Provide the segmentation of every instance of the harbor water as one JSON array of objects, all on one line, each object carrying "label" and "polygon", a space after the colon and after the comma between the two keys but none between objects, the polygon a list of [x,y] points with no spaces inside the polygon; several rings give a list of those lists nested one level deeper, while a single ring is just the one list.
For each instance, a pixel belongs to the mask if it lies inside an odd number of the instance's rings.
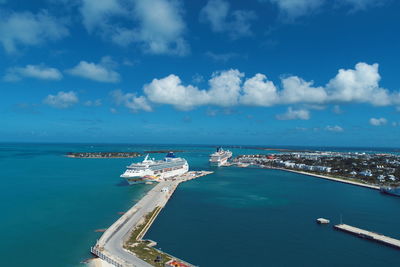
[{"label": "harbor water", "polygon": [[[215,170],[214,174],[181,184],[145,237],[156,241],[162,250],[200,266],[397,266],[400,251],[333,230],[331,225],[316,225],[315,219],[321,217],[330,219],[332,224],[339,223],[341,216],[344,223],[400,239],[400,198],[383,195],[377,191],[282,171],[228,167],[222,168],[208,167],[208,156],[215,148],[203,146],[106,145],[38,144],[0,144],[0,175],[2,184],[0,197],[2,240],[0,244],[1,266],[80,266],[80,262],[90,257],[89,249],[101,234],[94,230],[108,227],[119,217],[118,212],[125,211],[150,189],[153,185],[142,185],[128,186],[119,176],[128,164],[141,159],[74,159],[63,156],[68,152],[113,151],[134,151],[179,149],[185,151],[177,154],[187,159],[192,170]],[[262,153],[260,150],[244,149],[233,149],[234,154]],[[164,154],[151,154],[158,159]]]}]

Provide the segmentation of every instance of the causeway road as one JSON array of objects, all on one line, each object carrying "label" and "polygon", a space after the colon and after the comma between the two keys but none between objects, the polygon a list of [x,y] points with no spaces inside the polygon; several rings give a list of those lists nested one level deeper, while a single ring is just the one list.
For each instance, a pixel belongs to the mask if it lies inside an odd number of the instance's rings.
[{"label": "causeway road", "polygon": [[[114,223],[105,231],[92,250],[92,252],[104,260],[117,266],[151,267],[151,265],[127,250],[124,249],[123,245],[128,240],[133,229],[141,223],[147,214],[151,212],[157,207],[163,208],[180,183],[213,173],[209,171],[204,171],[198,172],[192,171],[182,175],[159,182],[138,202]],[[163,190],[164,188],[168,188],[168,190]]]},{"label": "causeway road", "polygon": [[[108,255],[110,255],[120,263],[122,260],[124,266],[150,267],[151,265],[136,256],[132,253],[124,249],[123,245],[128,238],[130,233],[142,220],[145,216],[159,206],[164,207],[168,200],[170,195],[181,181],[182,180],[177,180],[173,181],[163,181],[154,186],[144,197],[108,229],[103,235],[98,242],[98,246],[104,248]],[[169,187],[169,192],[162,192],[162,188]]]}]

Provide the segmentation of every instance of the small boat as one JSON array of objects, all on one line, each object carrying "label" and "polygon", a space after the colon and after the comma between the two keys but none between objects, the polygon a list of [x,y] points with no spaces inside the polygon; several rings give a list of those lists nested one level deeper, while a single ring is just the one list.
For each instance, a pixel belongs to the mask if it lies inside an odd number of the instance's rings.
[{"label": "small boat", "polygon": [[330,220],[323,218],[319,218],[315,221],[319,224],[329,224],[330,222]]}]

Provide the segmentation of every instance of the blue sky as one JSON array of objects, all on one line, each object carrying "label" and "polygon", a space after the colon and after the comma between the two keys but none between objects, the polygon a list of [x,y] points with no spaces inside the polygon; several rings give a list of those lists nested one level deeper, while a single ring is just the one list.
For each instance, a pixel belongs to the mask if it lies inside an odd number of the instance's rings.
[{"label": "blue sky", "polygon": [[357,146],[379,146],[400,147],[400,95],[399,91],[400,25],[398,18],[400,2],[392,0],[257,0],[242,1],[212,0],[185,1],[181,0],[40,0],[34,1],[0,0],[0,142],[92,142],[294,145]]}]

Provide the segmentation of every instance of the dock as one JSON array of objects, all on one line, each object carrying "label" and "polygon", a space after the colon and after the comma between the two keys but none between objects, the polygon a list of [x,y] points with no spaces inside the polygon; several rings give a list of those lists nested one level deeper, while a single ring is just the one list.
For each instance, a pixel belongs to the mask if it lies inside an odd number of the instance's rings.
[{"label": "dock", "polygon": [[345,224],[339,224],[334,226],[335,229],[348,233],[352,234],[361,238],[367,239],[373,241],[389,246],[399,249],[400,249],[400,240],[383,235],[378,233],[372,232],[355,227]]},{"label": "dock", "polygon": [[[103,260],[115,266],[125,266],[146,267],[153,266],[147,261],[150,259],[143,259],[128,250],[126,245],[133,232],[143,226],[147,215],[152,214],[151,218],[146,224],[141,232],[138,234],[137,239],[140,242],[147,231],[155,220],[160,211],[166,204],[180,183],[184,182],[204,176],[213,173],[208,171],[192,171],[182,175],[161,181],[157,184],[141,199],[130,209],[105,231],[94,247],[91,248],[91,252]],[[173,256],[168,254],[172,259],[182,262],[183,261]],[[188,266],[194,266],[188,263],[184,263]]]}]

